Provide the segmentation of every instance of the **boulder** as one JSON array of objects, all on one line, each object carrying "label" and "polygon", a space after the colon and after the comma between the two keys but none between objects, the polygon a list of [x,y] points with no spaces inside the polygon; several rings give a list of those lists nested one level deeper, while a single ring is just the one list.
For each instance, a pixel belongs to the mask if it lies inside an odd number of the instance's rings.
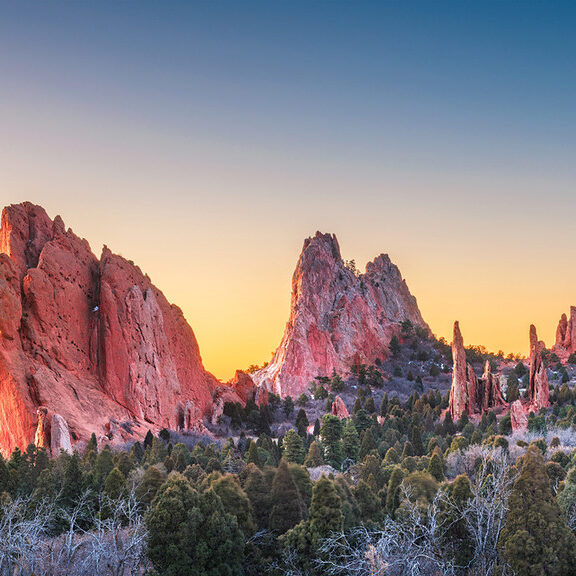
[{"label": "boulder", "polygon": [[526,412],[522,401],[519,399],[512,403],[510,407],[510,411],[511,423],[513,432],[517,432],[526,431],[528,428],[528,420]]},{"label": "boulder", "polygon": [[348,410],[344,402],[340,396],[336,396],[334,401],[332,404],[332,414],[336,416],[341,419],[345,419],[350,417]]}]

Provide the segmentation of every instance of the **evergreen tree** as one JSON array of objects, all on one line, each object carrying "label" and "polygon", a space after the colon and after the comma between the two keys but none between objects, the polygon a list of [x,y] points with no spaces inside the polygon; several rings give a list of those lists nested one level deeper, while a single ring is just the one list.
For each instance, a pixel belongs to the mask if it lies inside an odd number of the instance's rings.
[{"label": "evergreen tree", "polygon": [[443,463],[441,458],[438,453],[434,452],[429,462],[428,469],[428,473],[439,482],[443,482],[445,478],[444,471]]},{"label": "evergreen tree", "polygon": [[342,432],[342,424],[339,418],[330,414],[325,414],[322,418],[321,434],[322,442],[324,449],[324,458],[326,462],[335,468],[339,468],[343,458],[341,438]]},{"label": "evergreen tree", "polygon": [[77,502],[84,488],[84,481],[80,463],[80,459],[76,451],[72,456],[68,456],[62,487],[59,497],[60,504],[65,508],[72,508]]},{"label": "evergreen tree", "polygon": [[148,556],[159,576],[179,576],[183,575],[206,576],[242,576],[243,540],[235,519],[225,512],[220,498],[211,489],[199,496],[182,475],[175,473],[162,487],[153,506],[149,511],[146,518],[149,533],[148,546]]},{"label": "evergreen tree", "polygon": [[271,499],[272,507],[269,522],[270,529],[282,534],[300,522],[304,517],[305,513],[304,506],[293,477],[286,462],[283,458],[277,468],[272,484]]},{"label": "evergreen tree", "polygon": [[227,474],[220,477],[211,483],[211,487],[221,500],[225,511],[236,517],[239,528],[241,529],[246,539],[253,534],[255,528],[250,501],[246,493],[242,488],[236,475]]},{"label": "evergreen tree", "polygon": [[247,454],[246,462],[249,464],[252,463],[259,467],[263,466],[260,459],[258,447],[256,442],[252,441],[250,444]]},{"label": "evergreen tree", "polygon": [[568,527],[552,492],[541,452],[534,446],[530,446],[520,464],[520,472],[509,499],[509,510],[504,528],[500,537],[503,556],[518,576],[548,575],[553,576],[576,574],[576,538]]},{"label": "evergreen tree", "polygon": [[363,434],[362,438],[362,442],[360,446],[358,457],[361,460],[373,450],[376,450],[377,448],[371,429],[366,429]]},{"label": "evergreen tree", "polygon": [[320,447],[317,441],[313,441],[310,446],[308,453],[305,460],[305,466],[310,467],[315,467],[324,465],[324,461]]},{"label": "evergreen tree", "polygon": [[351,420],[347,420],[344,426],[343,439],[343,449],[345,458],[348,458],[354,461],[358,459],[360,444],[359,436],[355,426]]},{"label": "evergreen tree", "polygon": [[297,415],[296,420],[296,428],[299,434],[302,438],[306,438],[307,434],[307,429],[309,425],[309,421],[308,420],[307,415],[304,409],[300,408]]},{"label": "evergreen tree", "polygon": [[106,479],[104,486],[104,492],[109,498],[114,499],[120,498],[124,492],[126,487],[126,480],[124,476],[120,470],[116,467],[111,470],[111,471]]},{"label": "evergreen tree", "polygon": [[400,489],[403,479],[403,475],[402,471],[399,467],[395,467],[392,472],[388,485],[386,500],[386,510],[390,516],[394,517],[396,511],[400,504]]},{"label": "evergreen tree", "polygon": [[289,462],[299,464],[303,464],[305,456],[305,452],[302,438],[295,430],[291,429],[285,434],[283,445],[283,457]]},{"label": "evergreen tree", "polygon": [[263,530],[268,528],[268,523],[271,510],[271,488],[267,481],[263,472],[252,462],[246,469],[246,479],[244,485],[244,489],[251,505],[254,519],[259,530]]}]

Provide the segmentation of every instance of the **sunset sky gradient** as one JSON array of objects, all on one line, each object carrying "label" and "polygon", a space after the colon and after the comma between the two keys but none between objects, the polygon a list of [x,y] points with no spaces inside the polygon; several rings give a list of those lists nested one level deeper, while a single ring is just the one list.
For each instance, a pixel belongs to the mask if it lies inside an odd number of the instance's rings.
[{"label": "sunset sky gradient", "polygon": [[344,257],[362,266],[383,251],[398,265],[433,332],[450,340],[453,321],[459,319],[465,342],[526,354],[530,322],[550,346],[560,314],[576,303],[576,10],[574,2],[504,2],[200,1],[16,2],[0,6],[0,204],[27,200],[43,205],[52,217],[58,214],[99,253],[103,244],[139,264],[171,301],[182,307],[197,336],[206,368],[225,379],[237,368],[267,361],[279,342],[289,313],[290,281],[304,238],[319,230],[337,234]]}]

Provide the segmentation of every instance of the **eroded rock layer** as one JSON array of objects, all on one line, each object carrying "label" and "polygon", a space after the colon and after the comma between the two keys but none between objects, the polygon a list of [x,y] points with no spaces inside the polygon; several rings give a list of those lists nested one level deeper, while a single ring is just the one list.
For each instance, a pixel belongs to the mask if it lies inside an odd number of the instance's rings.
[{"label": "eroded rock layer", "polygon": [[315,236],[306,240],[293,277],[290,315],[283,338],[270,363],[263,369],[253,375],[254,382],[282,396],[296,396],[303,392],[316,376],[329,376],[333,373],[347,373],[354,362],[372,363],[387,356],[389,343],[402,321],[409,320],[416,326],[429,330],[420,313],[416,300],[411,294],[397,267],[383,254],[368,264],[364,274],[359,274],[345,265],[335,236],[317,232]]},{"label": "eroded rock layer", "polygon": [[151,427],[183,428],[192,413],[195,419],[210,411],[215,379],[203,369],[196,338],[179,308],[170,304],[163,295],[136,266],[105,248],[100,260],[93,255],[87,242],[66,229],[60,216],[51,220],[42,208],[29,203],[4,208],[0,231],[0,450],[6,454],[16,446],[24,447],[35,438],[47,447],[53,445],[46,436],[57,433],[56,449],[66,448],[66,429],[72,442],[86,438],[94,431],[99,437],[116,430],[117,440],[137,437]]}]

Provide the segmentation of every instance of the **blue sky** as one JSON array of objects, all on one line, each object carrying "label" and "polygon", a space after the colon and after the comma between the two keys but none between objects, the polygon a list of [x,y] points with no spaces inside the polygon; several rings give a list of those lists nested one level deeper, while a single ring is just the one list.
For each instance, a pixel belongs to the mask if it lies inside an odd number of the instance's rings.
[{"label": "blue sky", "polygon": [[52,216],[58,213],[98,250],[103,243],[140,263],[172,300],[181,305],[197,333],[208,367],[225,376],[235,367],[266,360],[279,340],[288,311],[290,276],[303,239],[318,229],[337,233],[344,255],[362,263],[388,251],[404,274],[434,332],[449,337],[452,320],[460,319],[465,340],[514,351],[526,350],[528,324],[535,321],[549,341],[560,313],[576,301],[576,273],[568,265],[576,257],[571,220],[575,208],[576,90],[576,8],[572,2],[283,2],[139,2],[17,2],[0,6],[0,197],[4,204],[28,199],[44,205]]}]

